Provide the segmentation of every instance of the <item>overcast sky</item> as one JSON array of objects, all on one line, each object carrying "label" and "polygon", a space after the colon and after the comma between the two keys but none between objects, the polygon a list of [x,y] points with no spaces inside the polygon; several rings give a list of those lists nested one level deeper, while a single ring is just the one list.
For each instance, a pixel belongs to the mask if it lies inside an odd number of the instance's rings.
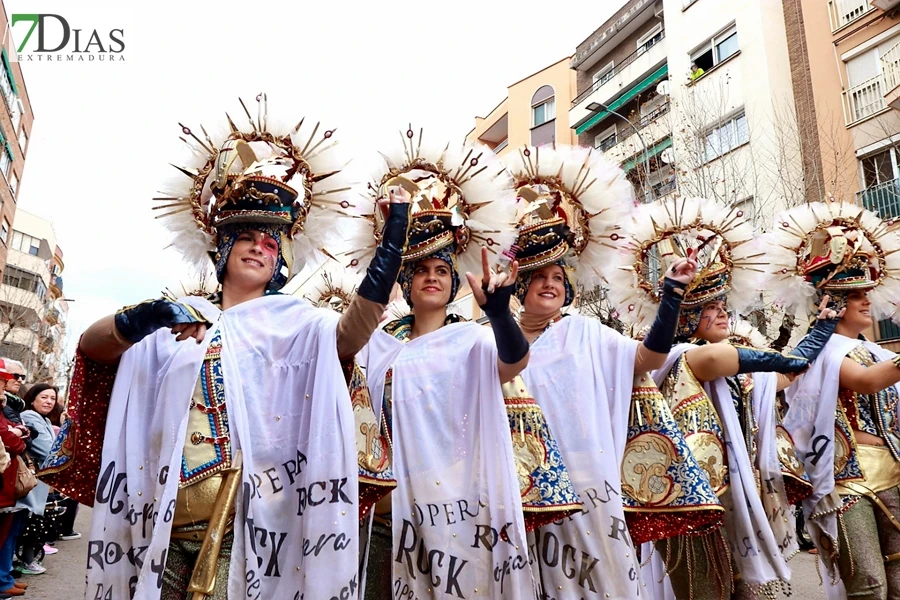
[{"label": "overcast sky", "polygon": [[[380,2],[160,1],[144,4],[145,10],[132,10],[129,2],[6,0],[7,13],[56,13],[87,33],[96,28],[104,41],[110,29],[124,29],[125,62],[22,62],[23,74],[35,117],[19,198],[20,207],[52,221],[65,258],[65,296],[76,301],[70,305],[69,348],[90,322],[125,305],[158,296],[164,287],[174,285],[187,274],[177,254],[164,250],[166,235],[150,214],[151,198],[181,153],[179,120],[190,126],[220,122],[226,109],[234,117],[239,111],[238,96],[251,101],[260,90],[268,93],[270,111],[323,120],[323,126],[336,127],[344,148],[361,155],[398,143],[397,130],[410,122],[446,139],[461,139],[474,125],[475,115],[484,116],[506,96],[506,86],[566,56],[622,4],[619,0],[588,2],[582,0],[417,2],[388,0]],[[18,43],[29,26],[20,24],[12,32]]]}]

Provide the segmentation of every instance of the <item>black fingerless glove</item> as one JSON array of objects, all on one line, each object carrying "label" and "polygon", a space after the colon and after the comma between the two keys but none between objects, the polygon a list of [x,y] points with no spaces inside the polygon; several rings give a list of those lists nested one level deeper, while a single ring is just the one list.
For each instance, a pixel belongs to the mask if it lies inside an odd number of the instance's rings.
[{"label": "black fingerless glove", "polygon": [[778,352],[741,347],[735,347],[738,353],[739,363],[738,373],[773,372],[788,374],[800,373],[808,368],[809,363],[806,359],[784,355]]},{"label": "black fingerless glove", "polygon": [[656,317],[643,342],[644,346],[651,351],[662,354],[669,354],[678,324],[680,308],[686,285],[667,277],[664,280],[663,288]]},{"label": "black fingerless glove", "polygon": [[114,317],[116,329],[127,340],[132,343],[137,343],[160,328],[167,327],[172,327],[179,324],[198,323],[206,323],[209,327],[211,323],[191,307],[164,298],[156,300],[149,300],[120,310]]},{"label": "black fingerless glove", "polygon": [[815,324],[807,334],[789,354],[792,356],[803,358],[812,363],[818,356],[831,337],[835,330],[839,319],[817,319]]},{"label": "black fingerless glove", "polygon": [[529,348],[528,342],[509,310],[510,299],[515,289],[515,284],[497,288],[489,294],[484,286],[483,289],[487,297],[485,304],[479,306],[489,319],[494,335],[500,361],[507,364],[515,364],[521,360],[527,355]]},{"label": "black fingerless glove", "polygon": [[389,207],[389,214],[384,226],[381,244],[376,249],[374,257],[367,270],[365,276],[358,289],[357,294],[371,301],[381,304],[387,304],[401,267],[403,251],[406,244],[409,219],[410,205],[405,203],[391,203]]}]

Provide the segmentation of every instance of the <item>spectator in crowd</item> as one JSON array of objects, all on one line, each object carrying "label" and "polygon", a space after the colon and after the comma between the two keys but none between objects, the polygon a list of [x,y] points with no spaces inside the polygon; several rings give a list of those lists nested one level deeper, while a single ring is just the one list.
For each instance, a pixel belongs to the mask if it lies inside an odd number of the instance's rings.
[{"label": "spectator in crowd", "polygon": [[[37,431],[38,435],[33,439],[29,451],[34,465],[40,466],[47,457],[55,437],[52,424],[48,416],[57,404],[58,389],[46,383],[38,383],[31,386],[23,398],[26,408],[21,414],[23,421],[29,429]],[[34,526],[30,530],[37,532],[37,540],[33,534],[21,544],[20,558],[23,565],[22,570],[23,574],[41,574],[46,569],[36,561],[36,553],[43,549],[46,554],[54,554],[58,551],[45,543],[50,540],[44,539],[42,532],[46,530],[43,521],[44,510],[49,492],[49,486],[39,481],[36,487],[24,498],[19,500],[19,504],[27,508],[31,513],[29,518]]]},{"label": "spectator in crowd", "polygon": [[[59,518],[57,522],[59,535],[58,539],[67,541],[81,539],[81,534],[74,530],[74,523],[77,516],[79,504],[76,500],[62,495],[59,491],[55,492],[61,497],[58,504],[66,510]],[[58,398],[53,410],[47,416],[54,428],[54,438],[59,429],[68,418],[64,401]]]},{"label": "spectator in crowd", "polygon": [[[26,447],[25,440],[31,436],[25,427],[16,425],[6,417],[5,411],[0,411],[0,440],[11,461],[0,477],[2,481],[0,488],[0,599],[23,595],[28,584],[16,582],[12,574],[13,568],[12,564],[16,546],[13,526],[19,519],[20,509],[16,508],[15,493],[17,470],[17,457],[25,452]],[[12,379],[12,374],[7,369],[4,361],[0,358],[0,383],[7,384]],[[2,397],[2,406],[5,410],[7,397]],[[19,387],[14,388],[18,391]]]}]

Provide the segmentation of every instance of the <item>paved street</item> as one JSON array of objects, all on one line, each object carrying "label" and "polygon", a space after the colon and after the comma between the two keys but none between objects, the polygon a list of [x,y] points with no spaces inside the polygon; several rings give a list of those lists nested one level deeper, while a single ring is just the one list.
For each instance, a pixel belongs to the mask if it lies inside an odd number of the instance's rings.
[{"label": "paved street", "polygon": [[[79,599],[84,583],[84,567],[86,560],[87,538],[90,522],[90,510],[81,506],[76,523],[76,530],[84,534],[80,541],[56,542],[60,552],[45,559],[44,564],[48,569],[45,575],[27,577],[22,579],[30,584],[27,594],[22,597],[28,600],[68,600]],[[791,560],[793,571],[792,600],[803,600],[824,599],[824,592],[820,585],[815,563],[815,557],[803,552]]]}]

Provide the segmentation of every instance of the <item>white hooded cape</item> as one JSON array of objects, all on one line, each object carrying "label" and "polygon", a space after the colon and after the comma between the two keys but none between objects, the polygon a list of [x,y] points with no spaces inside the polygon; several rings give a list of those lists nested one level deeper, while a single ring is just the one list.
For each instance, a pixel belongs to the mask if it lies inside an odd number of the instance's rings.
[{"label": "white hooded cape", "polygon": [[827,597],[831,600],[845,597],[845,590],[838,571],[827,557],[828,549],[822,546],[823,535],[827,535],[836,547],[838,540],[837,510],[841,505],[840,499],[831,495],[835,488],[834,469],[835,448],[834,441],[837,400],[840,388],[840,370],[843,360],[852,349],[862,344],[880,361],[892,360],[895,354],[871,342],[833,334],[819,356],[805,373],[785,392],[789,408],[783,424],[793,438],[799,456],[803,462],[814,488],[812,495],[802,502],[806,523],[826,570],[823,576]]},{"label": "white hooded cape", "polygon": [[203,343],[175,342],[171,331],[162,328],[128,350],[121,360],[111,398],[89,544],[86,598],[158,600],[174,511],[190,402],[213,330],[222,332],[222,364],[232,444],[243,451],[242,490],[237,499],[228,593],[229,599],[310,598],[347,597],[357,589],[358,515],[357,470],[351,407],[336,351],[336,314],[291,296],[267,296],[240,304],[224,312],[200,297],[182,299],[214,322]]},{"label": "white hooded cape", "polygon": [[571,479],[584,505],[583,512],[535,531],[531,537],[531,553],[539,565],[542,586],[547,598],[634,599],[645,597],[637,556],[627,529],[621,495],[621,462],[626,442],[636,353],[638,342],[621,335],[592,318],[574,315],[563,319],[549,328],[532,344],[529,365],[523,373],[528,389],[540,406],[556,438]]},{"label": "white hooded cape", "polygon": [[497,368],[497,354],[491,330],[471,322],[446,325],[438,330],[405,343],[379,330],[368,344],[367,380],[379,415],[387,371],[392,368],[393,467],[398,486],[392,494],[393,551],[391,559],[393,568],[392,589],[395,598],[441,599],[476,598],[533,599],[534,583],[528,560],[524,521],[508,423]]},{"label": "white hooded cape", "polygon": [[[725,522],[726,536],[735,562],[744,581],[752,587],[761,586],[781,580],[788,583],[791,573],[785,558],[784,538],[777,539],[756,485],[756,480],[728,385],[724,378],[719,378],[703,385],[721,419],[724,432],[730,483],[730,502],[722,502],[726,507]],[[779,466],[771,460],[775,450],[774,427],[772,423],[772,435],[757,439],[761,463],[761,478],[783,483]],[[753,398],[754,407],[766,413],[774,401],[775,388],[773,378],[766,374],[754,374],[757,389]],[[654,381],[661,387],[670,370],[686,351],[696,347],[692,344],[680,344],[672,348],[662,368],[652,373]],[[662,571],[658,563],[651,570],[657,578]],[[771,395],[771,399],[764,401],[761,394]],[[653,560],[662,560],[656,553]]]}]

